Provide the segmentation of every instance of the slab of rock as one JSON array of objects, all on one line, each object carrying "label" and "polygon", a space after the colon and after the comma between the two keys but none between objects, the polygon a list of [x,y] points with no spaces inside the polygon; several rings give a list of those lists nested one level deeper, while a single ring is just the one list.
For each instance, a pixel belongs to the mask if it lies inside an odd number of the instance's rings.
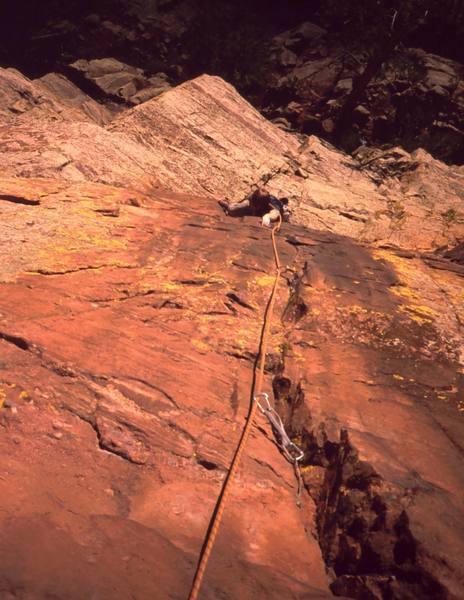
[{"label": "slab of rock", "polygon": [[267,121],[230,86],[217,77],[203,76],[179,86],[118,116],[105,128],[89,123],[43,123],[41,119],[13,118],[9,127],[0,130],[3,151],[0,157],[0,166],[5,174],[50,177],[58,175],[72,181],[90,181],[132,186],[142,190],[160,188],[238,200],[251,191],[256,184],[265,185],[272,193],[290,198],[293,222],[354,237],[368,242],[421,250],[431,250],[446,245],[454,245],[464,234],[462,199],[464,195],[464,167],[447,167],[421,150],[412,155],[404,151],[374,152],[364,149],[353,159],[314,137],[297,138]]},{"label": "slab of rock", "polygon": [[103,58],[90,60],[80,59],[69,65],[70,68],[83,74],[84,78],[90,81],[108,96],[118,98],[127,101],[140,89],[146,86],[147,82],[142,69],[136,68],[121,62],[113,58]]},{"label": "slab of rock", "polygon": [[59,99],[59,101],[67,106],[78,109],[90,118],[88,119],[100,125],[105,125],[109,123],[114,115],[105,107],[82,92],[82,90],[72,83],[62,74],[50,73],[33,82],[37,85],[43,86],[47,91]]},{"label": "slab of rock", "polygon": [[227,194],[237,197],[250,190],[255,183],[286,165],[285,153],[298,150],[299,143],[296,138],[283,134],[279,129],[267,121],[228,84],[218,77],[202,76],[175,88],[160,97],[124,113],[110,129],[142,144],[149,155],[161,158],[163,165],[159,174],[161,183],[171,189],[219,196]]},{"label": "slab of rock", "polygon": [[[371,173],[377,158],[364,159],[361,164],[314,137],[300,140],[279,130],[260,116],[250,105],[241,100],[231,88],[219,79],[204,76],[180,86],[156,100],[123,114],[111,124],[110,130],[128,134],[134,141],[139,141],[155,155],[164,157],[163,166],[159,172],[160,181],[171,189],[181,189],[195,193],[209,193],[218,197],[225,195],[237,200],[252,189],[253,184],[265,183],[272,193],[290,198],[294,222],[349,235],[368,241],[424,249],[437,247],[456,240],[464,234],[462,208],[464,193],[464,168],[449,168],[422,151],[413,156],[403,152],[400,157],[390,156],[396,166],[381,176]],[[442,214],[449,210],[455,211],[459,217],[445,224]],[[439,181],[439,188],[432,190],[435,181]]]},{"label": "slab of rock", "polygon": [[[188,591],[203,536],[245,416],[252,363],[233,354],[254,352],[254,334],[259,335],[259,321],[253,317],[258,308],[245,309],[229,296],[240,280],[237,296],[250,296],[243,286],[247,280],[256,292],[255,302],[265,298],[268,286],[256,280],[256,272],[230,267],[233,279],[226,283],[211,274],[231,259],[224,243],[224,227],[235,238],[235,223],[225,223],[217,207],[208,199],[160,194],[147,195],[102,185],[16,179],[18,189],[43,185],[42,212],[30,212],[38,206],[24,206],[28,213],[21,214],[12,203],[0,203],[1,221],[11,226],[1,233],[13,261],[3,267],[0,278],[10,300],[0,305],[1,397],[0,422],[8,434],[1,437],[1,453],[9,451],[8,479],[0,478],[2,495],[8,490],[2,512],[2,551],[16,558],[0,565],[0,588],[6,597],[21,585],[23,598],[51,595],[75,598],[97,590],[101,598],[158,595],[184,597]],[[256,431],[252,437],[204,587],[204,597],[213,599],[222,592],[231,598],[282,597],[329,599],[327,578],[318,543],[305,530],[312,527],[314,506],[305,495],[303,512],[296,507],[292,466],[281,459],[270,436]],[[210,318],[223,328],[230,319],[232,337],[214,341],[208,333]],[[204,255],[196,246],[205,242],[210,246],[209,265],[202,270]],[[119,216],[110,220],[99,213],[110,206],[119,208]],[[21,330],[19,313],[31,315],[28,331]],[[237,316],[243,313],[249,332],[237,331]],[[28,289],[28,302],[17,302]],[[185,314],[198,309],[198,320]],[[14,182],[1,180],[1,187],[13,186]],[[57,324],[66,315],[67,328]],[[19,312],[11,313],[14,297]],[[37,543],[47,530],[46,543]],[[260,228],[250,222],[249,233]],[[23,368],[29,375],[19,382]],[[265,237],[259,247],[269,248]]]},{"label": "slab of rock", "polygon": [[[215,201],[218,196],[243,197],[257,182],[290,199],[294,215],[277,236],[282,271],[266,364],[265,385],[293,440],[303,448],[301,509],[296,506],[294,469],[281,455],[266,421],[260,418],[253,431],[204,581],[203,597],[239,599],[272,598],[319,599],[338,596],[426,600],[430,597],[457,600],[463,596],[463,419],[464,367],[461,245],[463,173],[421,152],[360,150],[353,159],[314,137],[298,138],[270,124],[221,79],[204,75],[122,114],[105,128],[53,99],[35,103],[22,113],[2,112],[0,199],[0,450],[3,458],[1,530],[0,596],[32,600],[38,597],[186,597],[213,508],[246,416],[263,315],[273,281],[273,255],[268,231],[254,218],[226,218]],[[6,108],[12,96],[11,71],[0,82]]]},{"label": "slab of rock", "polygon": [[[97,590],[101,598],[187,594],[207,524],[247,412],[253,364],[259,340],[262,312],[272,284],[273,259],[269,235],[253,217],[237,220],[225,216],[210,197],[152,191],[148,194],[96,183],[0,177],[0,189],[31,199],[41,190],[40,205],[0,202],[2,230],[0,316],[1,376],[0,443],[6,476],[1,478],[2,520],[0,587],[5,598],[20,586],[24,599],[50,595],[75,598]],[[265,420],[257,420],[204,581],[203,597],[328,599],[329,587],[341,596],[459,598],[463,589],[462,555],[463,491],[461,438],[463,429],[462,277],[454,271],[433,269],[418,256],[403,257],[391,250],[371,249],[349,238],[286,223],[277,241],[286,276],[281,279],[271,336],[265,384],[294,440],[304,448],[302,509],[295,505],[296,483],[291,465],[280,455]]]}]

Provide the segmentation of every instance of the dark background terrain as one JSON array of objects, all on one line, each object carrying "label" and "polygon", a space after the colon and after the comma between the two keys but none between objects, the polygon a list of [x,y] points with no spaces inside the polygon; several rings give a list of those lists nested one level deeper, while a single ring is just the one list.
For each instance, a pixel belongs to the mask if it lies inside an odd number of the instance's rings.
[{"label": "dark background terrain", "polygon": [[[285,2],[258,0],[135,0],[131,2],[113,0],[21,1],[4,3],[0,10],[0,65],[16,68],[29,77],[39,77],[51,71],[63,73],[100,101],[99,94],[68,68],[77,59],[115,58],[150,75],[163,72],[173,86],[203,73],[218,75],[231,83],[270,119],[279,119],[284,127],[325,138],[350,152],[365,142],[377,146],[398,144],[410,151],[421,147],[448,163],[462,164],[464,156],[462,65],[464,61],[464,4],[462,0],[409,0],[400,2],[371,0],[349,3],[339,0],[290,0]],[[275,36],[310,21],[325,33],[316,45],[313,37],[299,34],[276,45]],[[430,62],[425,53],[436,55],[446,64],[437,66],[433,57],[435,75],[427,80]],[[443,72],[448,75],[448,85],[442,85]],[[314,71],[322,72],[314,81]],[[458,63],[450,68],[449,60]]]}]

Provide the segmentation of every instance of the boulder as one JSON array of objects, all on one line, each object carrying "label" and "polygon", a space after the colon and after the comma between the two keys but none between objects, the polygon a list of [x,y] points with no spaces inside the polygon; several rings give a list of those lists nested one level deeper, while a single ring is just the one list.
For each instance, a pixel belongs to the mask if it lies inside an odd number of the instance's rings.
[{"label": "boulder", "polygon": [[289,49],[296,50],[300,50],[302,46],[304,46],[318,42],[327,34],[326,30],[315,24],[310,22],[304,22],[296,28],[283,32],[273,38],[273,44],[276,48],[282,46]]},{"label": "boulder", "polygon": [[433,54],[423,54],[423,64],[426,70],[425,81],[425,85],[430,88],[437,86],[447,89],[454,88],[456,87],[461,78],[462,66],[455,62]]},{"label": "boulder", "polygon": [[280,53],[278,59],[280,63],[283,67],[293,67],[297,64],[298,60],[298,58],[296,54],[287,48],[284,48]]},{"label": "boulder", "polygon": [[351,92],[353,87],[353,79],[351,78],[348,78],[344,79],[339,79],[335,87],[335,92],[342,94],[345,94]]},{"label": "boulder", "polygon": [[369,109],[362,105],[357,105],[354,110],[354,118],[355,122],[361,126],[365,125],[368,121],[371,115]]},{"label": "boulder", "polygon": [[278,117],[272,120],[272,122],[280,128],[284,130],[289,130],[291,129],[291,125],[289,121],[283,117]]},{"label": "boulder", "polygon": [[130,104],[137,105],[157,96],[171,88],[168,76],[161,72],[151,77],[146,77],[143,70],[123,63],[113,58],[88,60],[81,59],[69,65],[72,69],[84,75],[85,79],[93,83],[102,92],[110,98],[116,98]]}]

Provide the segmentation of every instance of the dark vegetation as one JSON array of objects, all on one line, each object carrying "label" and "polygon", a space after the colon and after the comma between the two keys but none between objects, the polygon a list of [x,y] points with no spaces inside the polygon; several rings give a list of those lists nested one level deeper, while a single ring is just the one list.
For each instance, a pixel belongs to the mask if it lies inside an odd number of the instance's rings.
[{"label": "dark vegetation", "polygon": [[320,13],[322,20],[328,22],[333,30],[348,47],[356,40],[358,45],[367,52],[368,58],[363,71],[354,79],[352,91],[347,97],[338,116],[334,133],[335,140],[340,142],[350,124],[353,110],[364,94],[369,83],[380,71],[383,65],[394,56],[395,51],[400,47],[409,46],[416,44],[429,51],[435,51],[447,56],[460,59],[463,51],[462,40],[464,33],[464,3],[460,0],[404,0],[400,3],[396,0],[364,0],[354,3],[343,3],[338,0],[329,0],[321,6]]},{"label": "dark vegetation", "polygon": [[244,2],[229,3],[213,2],[209,0],[199,0],[197,16],[190,30],[186,32],[183,41],[184,49],[187,56],[187,69],[190,76],[196,76],[204,72],[219,75],[245,93],[258,92],[264,85],[270,69],[269,58],[269,41],[275,31],[271,20],[263,22],[262,12],[258,7],[259,3],[255,3],[256,7],[247,8]]},{"label": "dark vegetation", "polygon": [[[348,43],[357,41],[373,54],[381,46],[400,42],[464,62],[464,0],[361,0],[349,3],[342,0],[198,0],[192,3],[197,15],[183,41],[182,53],[189,54],[189,68],[192,72],[206,69],[247,86],[262,75],[266,40],[278,31],[295,26],[305,20],[311,20],[322,25]],[[82,56],[84,45],[95,46],[95,40],[89,39],[93,29],[85,17],[95,13],[118,24],[137,28],[136,12],[144,11],[144,6],[157,6],[160,12],[175,11],[180,2],[176,0],[70,0],[66,2],[58,0],[8,0],[0,4],[0,60],[3,65],[21,68],[30,75],[35,75],[49,68],[55,68],[67,60]],[[153,59],[149,52],[137,52],[138,45],[143,44],[140,37],[130,43],[111,48],[120,60],[137,55],[142,69]],[[152,56],[155,52],[161,34],[155,21],[149,29],[152,36]],[[100,46],[105,44],[105,36],[99,40]],[[101,48],[101,52],[108,54],[109,48]]]},{"label": "dark vegetation", "polygon": [[338,0],[327,0],[319,3],[316,13],[322,23],[334,33],[338,33],[341,38],[352,42],[357,39],[370,51],[384,44],[386,39],[392,38],[409,46],[422,48],[428,52],[432,52],[464,63],[464,46],[462,42],[464,31],[464,0],[361,0],[357,2],[349,3]]}]

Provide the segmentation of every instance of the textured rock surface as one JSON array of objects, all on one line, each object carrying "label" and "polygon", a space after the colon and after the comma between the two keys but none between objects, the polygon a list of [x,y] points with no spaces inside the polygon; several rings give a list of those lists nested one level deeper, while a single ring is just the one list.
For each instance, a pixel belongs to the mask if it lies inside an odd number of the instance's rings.
[{"label": "textured rock surface", "polygon": [[289,197],[294,211],[293,221],[315,228],[353,236],[366,241],[428,251],[447,244],[453,246],[464,233],[464,167],[447,167],[422,151],[410,155],[400,149],[360,156],[360,161],[341,154],[315,137],[297,139],[269,123],[230,86],[218,78],[203,76],[180,86],[117,117],[106,129],[89,123],[35,122],[17,120],[0,132],[3,149],[0,165],[4,174],[37,177],[59,176],[74,181],[90,180],[119,185],[129,185],[144,190],[154,185],[176,191],[238,199],[249,192],[256,183],[266,183],[271,192]]},{"label": "textured rock surface", "polygon": [[113,115],[109,110],[83,93],[80,89],[61,74],[53,73],[49,73],[38,79],[34,83],[43,87],[51,94],[68,107],[73,108],[77,108],[80,112],[89,117],[88,121],[93,121],[99,125],[107,125],[111,120]]},{"label": "textured rock surface", "polygon": [[[272,252],[268,234],[255,218],[230,219],[219,210],[213,195],[241,196],[255,182],[267,180],[269,189],[288,194],[299,208],[278,237],[284,266],[266,368],[266,386],[294,439],[304,448],[302,509],[296,508],[294,471],[279,453],[266,422],[257,421],[208,570],[202,598],[325,598],[333,592],[346,597],[416,599],[462,597],[464,375],[461,223],[463,171],[446,167],[422,152],[410,155],[400,150],[350,159],[313,138],[297,140],[266,122],[219,79],[203,77],[121,115],[106,129],[80,116],[72,123],[36,107],[19,116],[8,113],[1,130],[0,227],[0,412],[2,468],[0,596],[7,598],[185,598],[212,508],[246,415],[264,305],[272,285]],[[378,215],[394,197],[403,198],[409,213],[427,205],[428,217]],[[372,233],[359,214],[389,232]],[[50,152],[73,161],[54,166]],[[388,227],[397,219],[399,232]]]},{"label": "textured rock surface", "polygon": [[[9,180],[0,186],[21,202],[1,201],[2,220],[10,226],[1,236],[12,262],[2,273],[1,333],[2,359],[2,454],[10,456],[1,481],[3,502],[2,549],[10,558],[0,569],[0,588],[5,598],[22,588],[22,599],[50,595],[69,598],[98,597],[143,598],[150,596],[180,598],[186,595],[205,528],[247,410],[252,357],[259,334],[259,308],[268,293],[268,279],[259,268],[235,267],[230,262],[248,254],[233,247],[237,234],[235,222],[225,223],[211,200],[160,195],[148,197],[133,192],[94,184],[66,184],[45,180]],[[309,534],[315,510],[306,498],[304,512],[296,509],[292,468],[280,457],[269,436],[256,429],[230,505],[203,597],[217,598],[217,592],[232,598],[276,597],[326,598],[327,580],[317,541]],[[251,252],[270,254],[267,238],[254,223],[241,230]],[[243,307],[234,292],[252,297],[253,306]],[[210,328],[223,328],[225,335],[214,339]],[[27,204],[41,189],[40,204]],[[254,249],[256,233],[262,238]],[[74,576],[65,575],[72,564]],[[39,544],[42,560],[36,561]]]},{"label": "textured rock surface", "polygon": [[111,114],[102,106],[89,97],[63,76],[53,73],[47,75],[37,80],[31,81],[14,69],[0,69],[0,98],[1,102],[0,111],[2,127],[9,123],[13,125],[39,123],[48,124],[52,121],[73,121],[94,122],[100,125],[108,123],[111,119]]}]

